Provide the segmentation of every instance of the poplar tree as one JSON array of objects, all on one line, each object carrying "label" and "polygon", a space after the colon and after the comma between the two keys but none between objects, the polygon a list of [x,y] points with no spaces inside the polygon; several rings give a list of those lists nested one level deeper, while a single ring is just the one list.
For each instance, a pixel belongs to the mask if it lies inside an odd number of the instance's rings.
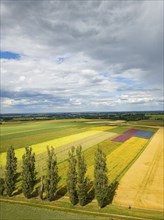
[{"label": "poplar tree", "polygon": [[8,149],[7,153],[6,164],[5,170],[6,168],[5,177],[5,184],[6,192],[8,196],[12,196],[13,191],[15,190],[16,180],[17,161],[17,157],[16,159],[14,149],[12,146]]},{"label": "poplar tree", "polygon": [[24,155],[22,157],[22,164],[23,162],[22,169],[22,189],[23,193],[26,198],[30,198],[36,181],[35,163],[35,155],[36,154],[32,153],[32,148],[26,147],[25,150],[26,151]]},{"label": "poplar tree", "polygon": [[84,206],[86,204],[87,196],[87,183],[86,172],[87,170],[84,158],[84,155],[82,153],[82,147],[80,146],[78,146],[76,150],[77,160],[77,193],[79,202],[81,206]]},{"label": "poplar tree", "polygon": [[68,164],[67,179],[66,178],[67,185],[67,189],[69,196],[70,202],[74,205],[76,204],[78,200],[77,195],[77,188],[76,190],[77,179],[76,164],[77,162],[74,154],[75,150],[75,149],[73,146],[70,151],[68,153]]},{"label": "poplar tree", "polygon": [[47,195],[47,199],[50,201],[52,201],[56,193],[57,189],[58,179],[59,179],[58,177],[58,173],[57,160],[55,152],[54,154],[54,150],[52,147],[50,151],[48,147],[47,149],[48,155],[47,168],[46,185]]},{"label": "poplar tree", "polygon": [[106,156],[102,151],[98,145],[97,153],[96,151],[95,158],[94,176],[94,182],[95,196],[97,200],[99,207],[101,208],[105,206],[107,201],[108,189],[108,184],[107,169],[106,160]]}]

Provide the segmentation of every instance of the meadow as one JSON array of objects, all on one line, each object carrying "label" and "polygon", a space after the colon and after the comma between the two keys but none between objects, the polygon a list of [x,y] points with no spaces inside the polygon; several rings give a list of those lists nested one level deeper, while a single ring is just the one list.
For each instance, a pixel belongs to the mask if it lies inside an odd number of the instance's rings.
[{"label": "meadow", "polygon": [[84,207],[80,207],[79,205],[74,206],[70,204],[68,198],[65,197],[50,203],[46,201],[42,202],[36,198],[34,199],[26,200],[22,198],[15,197],[10,199],[2,198],[0,200],[1,210],[4,210],[0,214],[1,219],[6,220],[20,219],[24,220],[28,220],[32,219],[41,220],[51,219],[55,220],[58,219],[63,220],[68,219],[72,220],[73,219],[81,219],[79,220],[86,219],[90,220],[95,219],[100,219],[117,220],[122,219],[126,220],[130,219],[141,220],[159,220],[163,219],[163,213],[158,211],[152,210],[141,209],[133,208],[130,210],[127,208],[122,206],[108,205],[102,209],[98,209],[96,203],[94,202],[88,204]]},{"label": "meadow", "polygon": [[[85,161],[87,165],[87,175],[89,178],[91,184],[89,190],[89,194],[90,198],[94,199],[92,188],[94,164],[94,155],[99,145],[102,150],[106,154],[108,171],[109,184],[119,183],[122,178],[147,147],[153,137],[159,128],[147,127],[140,125],[128,124],[124,122],[113,123],[108,121],[88,120],[81,119],[79,120],[60,120],[29,122],[5,123],[1,125],[1,131],[0,176],[4,177],[6,158],[6,153],[7,149],[10,145],[14,146],[16,155],[18,159],[18,172],[21,172],[22,161],[21,161],[25,146],[30,146],[35,153],[36,157],[37,181],[35,188],[35,199],[39,200],[37,194],[39,185],[40,173],[41,167],[46,173],[47,150],[47,146],[53,146],[57,155],[60,180],[58,186],[58,190],[57,195],[62,198],[54,202],[59,204],[62,199],[67,198],[66,185],[66,176],[68,164],[67,157],[68,159],[68,151],[71,147],[81,145],[83,150]],[[23,199],[23,195],[21,193],[21,177],[19,174],[18,177],[17,188],[15,192],[17,198],[21,200]],[[118,141],[117,137],[126,135],[125,140]],[[138,135],[135,137],[136,132],[131,132],[131,130],[139,131]],[[94,201],[90,203],[95,207],[96,203]],[[152,134],[152,136],[143,136],[146,134]],[[70,218],[75,219],[72,215]],[[130,131],[131,135],[127,135]],[[46,217],[46,210],[45,215]]]},{"label": "meadow", "polygon": [[[6,203],[1,203],[1,208],[3,211],[0,216],[2,218],[0,219],[14,220],[12,219],[18,220],[22,220],[33,219],[37,220],[46,219],[54,219],[54,212],[55,214],[55,219],[62,219],[64,220],[66,215],[67,215],[67,219],[72,220],[78,220],[76,219],[83,220],[83,219],[90,220],[101,220],[102,218],[102,216],[89,215],[89,216],[84,214],[80,215],[77,213],[66,212],[59,210],[61,211],[56,211],[49,209],[45,209],[42,207],[35,207],[19,205],[17,203],[16,207],[14,204]],[[106,216],[103,216],[103,219],[110,219]],[[26,212],[26,216],[25,214]]]}]

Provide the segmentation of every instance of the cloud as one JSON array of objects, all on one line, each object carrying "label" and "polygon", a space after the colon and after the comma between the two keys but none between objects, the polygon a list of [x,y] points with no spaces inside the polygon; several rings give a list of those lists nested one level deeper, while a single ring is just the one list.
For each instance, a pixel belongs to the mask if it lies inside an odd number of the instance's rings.
[{"label": "cloud", "polygon": [[[2,50],[21,55],[18,60],[11,60],[1,59],[2,79],[2,91],[5,91],[3,98],[4,100],[2,109],[4,112],[11,111],[29,111],[30,107],[36,111],[61,111],[109,110],[135,110],[140,105],[142,110],[162,109],[162,102],[160,102],[163,90],[163,1],[62,1],[19,1],[2,1],[2,32],[1,36]],[[122,99],[122,96],[127,96],[127,100]],[[21,105],[20,109],[17,105]]]}]

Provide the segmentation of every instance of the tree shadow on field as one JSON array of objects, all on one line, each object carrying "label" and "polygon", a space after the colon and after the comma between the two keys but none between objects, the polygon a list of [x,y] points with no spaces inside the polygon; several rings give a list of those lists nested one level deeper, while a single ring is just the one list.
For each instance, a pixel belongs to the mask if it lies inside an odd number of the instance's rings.
[{"label": "tree shadow on field", "polygon": [[17,172],[19,173],[16,173],[15,178],[16,186],[15,190],[13,194],[13,196],[16,196],[22,193],[22,190],[20,185],[21,179],[21,172]]},{"label": "tree shadow on field", "polygon": [[88,181],[87,188],[87,199],[86,204],[90,203],[90,201],[91,203],[94,198],[95,196],[95,191],[93,185],[93,181]]},{"label": "tree shadow on field", "polygon": [[36,189],[32,192],[31,197],[32,198],[37,197],[39,194],[39,187],[36,187],[38,188],[34,188]]},{"label": "tree shadow on field", "polygon": [[22,189],[20,188],[18,188],[13,194],[13,196],[16,196],[22,193]]},{"label": "tree shadow on field", "polygon": [[16,173],[15,178],[17,184],[20,180],[21,182],[21,173],[19,172],[20,173]]},{"label": "tree shadow on field", "polygon": [[119,182],[117,181],[115,181],[109,185],[108,190],[108,194],[107,199],[108,197],[107,202],[107,204],[105,205],[111,204],[115,195],[116,195],[116,190],[119,184]]},{"label": "tree shadow on field", "polygon": [[66,192],[67,194],[67,189],[66,184],[65,186],[61,186],[57,192],[56,197],[55,195],[55,200],[58,200],[64,196],[65,196]]},{"label": "tree shadow on field", "polygon": [[35,184],[36,186],[39,182],[40,184],[40,178],[39,178],[35,180]]}]

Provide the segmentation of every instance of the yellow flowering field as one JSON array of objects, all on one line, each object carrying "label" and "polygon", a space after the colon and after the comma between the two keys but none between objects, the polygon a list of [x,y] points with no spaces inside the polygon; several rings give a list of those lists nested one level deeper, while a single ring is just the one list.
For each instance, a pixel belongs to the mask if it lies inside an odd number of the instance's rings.
[{"label": "yellow flowering field", "polygon": [[[117,179],[119,179],[120,175],[126,170],[128,166],[133,160],[136,156],[144,147],[147,144],[148,140],[146,139],[135,137],[133,137],[131,138],[122,144],[115,150],[111,153],[112,154],[107,155],[107,163],[108,171],[109,181],[112,182]],[[94,165],[93,165],[88,168],[88,175],[89,175],[92,180],[93,178]]]},{"label": "yellow flowering field", "polygon": [[116,126],[99,126],[95,127],[91,127],[90,130],[96,130],[101,131],[105,131],[118,127]]},{"label": "yellow flowering field", "polygon": [[[44,142],[33,145],[31,145],[33,151],[36,155],[42,153],[46,152],[47,150],[47,146],[51,147],[52,145],[55,148],[59,147],[63,145],[68,144],[75,141],[88,137],[94,135],[101,133],[103,131],[91,130],[89,131],[83,132],[76,134],[67,136],[60,138],[59,138]],[[22,158],[22,156],[25,152],[25,148],[19,148],[21,149],[16,149],[15,152],[16,156],[19,162]],[[3,166],[5,165],[6,161],[6,152],[0,154],[0,165]]]}]

